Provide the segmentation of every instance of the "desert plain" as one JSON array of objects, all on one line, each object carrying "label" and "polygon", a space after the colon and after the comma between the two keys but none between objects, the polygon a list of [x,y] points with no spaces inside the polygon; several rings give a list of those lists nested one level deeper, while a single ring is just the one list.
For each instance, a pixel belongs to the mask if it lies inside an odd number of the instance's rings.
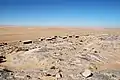
[{"label": "desert plain", "polygon": [[0,80],[120,80],[120,29],[118,28],[81,28],[75,27],[77,28],[71,27],[32,27],[10,26],[1,26],[0,29]]}]

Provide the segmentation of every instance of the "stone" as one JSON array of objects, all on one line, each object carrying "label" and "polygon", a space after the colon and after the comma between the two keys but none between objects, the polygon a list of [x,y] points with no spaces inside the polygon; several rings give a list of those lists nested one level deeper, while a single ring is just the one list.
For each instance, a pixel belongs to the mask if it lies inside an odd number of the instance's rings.
[{"label": "stone", "polygon": [[6,57],[4,56],[0,56],[0,63],[6,62],[6,59],[5,61]]},{"label": "stone", "polygon": [[0,42],[0,46],[8,45],[6,44],[8,43],[3,43],[5,42],[1,43]]},{"label": "stone", "polygon": [[4,56],[0,56],[0,58],[6,59],[6,57]]},{"label": "stone", "polygon": [[97,53],[97,51],[94,51],[94,53]]},{"label": "stone", "polygon": [[15,74],[14,77],[17,78],[24,79],[26,77],[23,75],[19,75]]},{"label": "stone", "polygon": [[62,74],[58,73],[56,74],[56,78],[62,78]]},{"label": "stone", "polygon": [[52,40],[54,40],[58,37],[56,36],[51,37]]},{"label": "stone", "polygon": [[51,41],[53,39],[51,38],[46,38],[46,41]]},{"label": "stone", "polygon": [[75,35],[75,38],[79,38],[79,35]]},{"label": "stone", "polygon": [[86,77],[85,78],[93,76],[92,75],[92,74],[91,70],[87,69],[85,69],[85,70],[82,74],[82,76]]},{"label": "stone", "polygon": [[61,37],[64,39],[65,39],[68,37],[66,36]]},{"label": "stone", "polygon": [[23,44],[28,44],[32,43],[32,40],[26,40],[21,42],[23,42]]},{"label": "stone", "polygon": [[56,38],[59,36],[54,36]]},{"label": "stone", "polygon": [[29,51],[29,49],[22,47],[20,47],[16,49],[16,52],[23,51]]},{"label": "stone", "polygon": [[40,40],[38,41],[41,41],[46,40],[44,39],[46,38],[42,37],[38,39]]},{"label": "stone", "polygon": [[31,79],[31,76],[30,75],[26,75],[27,78],[30,79]]},{"label": "stone", "polygon": [[51,74],[46,74],[46,76],[51,76]]},{"label": "stone", "polygon": [[4,46],[4,44],[0,43],[0,46]]},{"label": "stone", "polygon": [[5,45],[7,45],[7,43],[2,43]]},{"label": "stone", "polygon": [[69,38],[72,38],[72,35],[69,35]]},{"label": "stone", "polygon": [[83,40],[80,40],[80,42],[83,42]]},{"label": "stone", "polygon": [[[83,34],[79,35],[79,38],[75,38],[75,35],[73,35],[72,34],[72,38],[69,38],[71,35],[64,35],[67,36],[67,39],[63,39],[64,36],[61,36],[61,38],[57,37],[57,38],[53,36],[44,38],[40,37],[38,42],[38,39],[32,40],[32,44],[23,44],[23,41],[19,42],[10,42],[6,45],[0,46],[0,60],[3,62],[6,56],[6,61],[5,63],[0,63],[2,68],[0,71],[1,75],[0,76],[1,76],[0,80],[5,80],[5,78],[9,78],[7,80],[51,80],[49,79],[56,80],[119,80],[120,72],[114,73],[114,71],[110,73],[105,71],[106,72],[102,72],[99,70],[108,69],[114,69],[119,68],[119,55],[118,57],[120,50],[120,41],[117,40],[112,37],[109,37],[116,41],[111,41],[111,39],[105,38],[105,42],[98,39],[100,37],[95,37],[99,35],[92,36],[94,35],[88,36],[80,36]],[[52,40],[46,42],[46,38],[52,38]],[[108,63],[111,61],[113,63]],[[10,77],[14,76],[11,79]],[[6,68],[8,69],[4,69],[4,67]],[[85,69],[89,69],[88,71]]]},{"label": "stone", "polygon": [[55,66],[53,66],[49,69],[56,69]]},{"label": "stone", "polygon": [[41,39],[38,41],[43,41],[45,39]]}]

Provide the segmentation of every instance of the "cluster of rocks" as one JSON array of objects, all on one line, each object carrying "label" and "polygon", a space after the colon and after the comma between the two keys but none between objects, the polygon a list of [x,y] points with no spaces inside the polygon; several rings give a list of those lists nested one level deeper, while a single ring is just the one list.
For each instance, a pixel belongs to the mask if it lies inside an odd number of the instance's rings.
[{"label": "cluster of rocks", "polygon": [[0,46],[8,45],[6,44],[8,43],[3,43],[5,42],[1,43],[0,42]]},{"label": "cluster of rocks", "polygon": [[7,61],[5,59],[7,58],[4,56],[0,56],[0,63],[5,62]]},{"label": "cluster of rocks", "polygon": [[[14,71],[15,72],[6,69],[0,70],[0,80],[118,80],[120,79],[120,71],[116,70],[105,70],[99,71],[92,73],[88,70],[85,70],[84,74],[83,72],[83,76],[88,76],[85,78],[79,75],[75,75],[80,78],[75,78],[74,75],[71,75],[67,74],[69,75],[68,78],[66,78],[60,79],[64,76],[62,74],[58,73],[55,75],[53,75],[56,73],[52,72],[53,73],[55,73],[52,75],[48,73],[44,73],[40,74],[37,72],[29,72],[25,71],[27,72],[23,71],[16,72]],[[47,76],[45,77],[41,76],[37,76],[37,74]],[[32,75],[36,75],[36,77],[32,77]],[[52,76],[54,77],[51,77]],[[73,78],[74,76],[74,79]]]},{"label": "cluster of rocks", "polygon": [[[1,61],[5,57],[7,61],[5,63],[1,63],[1,65],[6,67],[10,69],[11,71],[6,70],[4,69],[0,71],[1,77],[1,79],[6,80],[115,80],[119,79],[120,74],[114,74],[113,72],[114,78],[110,78],[111,75],[104,75],[109,73],[105,72],[107,71],[102,72],[98,72],[99,66],[99,64],[104,64],[109,62],[107,61],[111,61],[113,62],[119,60],[119,56],[117,59],[115,55],[119,55],[120,49],[120,37],[118,36],[114,37],[111,35],[80,35],[82,36],[76,35],[69,35],[65,36],[60,36],[46,37],[42,37],[38,39],[34,40],[28,40],[16,42],[8,43],[1,46],[0,47]],[[112,54],[115,53],[117,54]]]}]

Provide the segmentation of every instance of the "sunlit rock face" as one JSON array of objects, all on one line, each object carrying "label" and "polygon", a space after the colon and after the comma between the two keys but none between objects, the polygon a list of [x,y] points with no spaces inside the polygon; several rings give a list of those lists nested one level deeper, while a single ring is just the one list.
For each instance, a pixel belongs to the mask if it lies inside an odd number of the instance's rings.
[{"label": "sunlit rock face", "polygon": [[[0,69],[1,67],[0,74],[1,75],[0,79],[13,80],[41,80],[39,79],[46,80],[115,80],[119,79],[120,74],[119,70],[111,70],[113,69],[120,69],[120,65],[119,67],[120,61],[120,55],[119,57],[120,51],[120,36],[116,35],[112,35],[102,34],[100,35],[71,35],[59,36],[46,37],[42,37],[36,40],[26,40],[17,42],[17,41],[0,46],[0,56],[4,57],[6,61],[0,63]],[[111,67],[107,66],[109,65],[113,65]],[[0,58],[1,61],[4,58]],[[116,67],[117,64],[117,68]]]}]

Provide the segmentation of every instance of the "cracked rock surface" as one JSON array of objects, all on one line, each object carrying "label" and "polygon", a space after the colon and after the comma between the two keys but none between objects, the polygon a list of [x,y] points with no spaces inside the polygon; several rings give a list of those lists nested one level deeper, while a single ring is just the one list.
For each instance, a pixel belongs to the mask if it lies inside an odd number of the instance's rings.
[{"label": "cracked rock surface", "polygon": [[[64,36],[52,38],[50,36],[48,41],[48,37],[47,39],[39,40],[41,39],[35,40],[28,40],[32,42],[26,42],[25,45],[22,41],[18,42],[12,42],[5,45],[0,46],[0,55],[6,57],[6,62],[4,62],[0,63],[1,70],[0,71],[0,80],[119,80],[120,78],[120,65],[119,67],[120,61],[120,51],[120,36],[118,35],[104,35],[100,34],[102,35],[80,35],[82,36],[77,35],[77,37],[73,35],[74,36]],[[89,72],[86,77],[81,74],[87,69],[89,69]],[[114,65],[118,65],[117,70],[111,70],[113,69],[117,69],[115,68],[116,66]],[[108,66],[110,65],[111,67]]]}]

